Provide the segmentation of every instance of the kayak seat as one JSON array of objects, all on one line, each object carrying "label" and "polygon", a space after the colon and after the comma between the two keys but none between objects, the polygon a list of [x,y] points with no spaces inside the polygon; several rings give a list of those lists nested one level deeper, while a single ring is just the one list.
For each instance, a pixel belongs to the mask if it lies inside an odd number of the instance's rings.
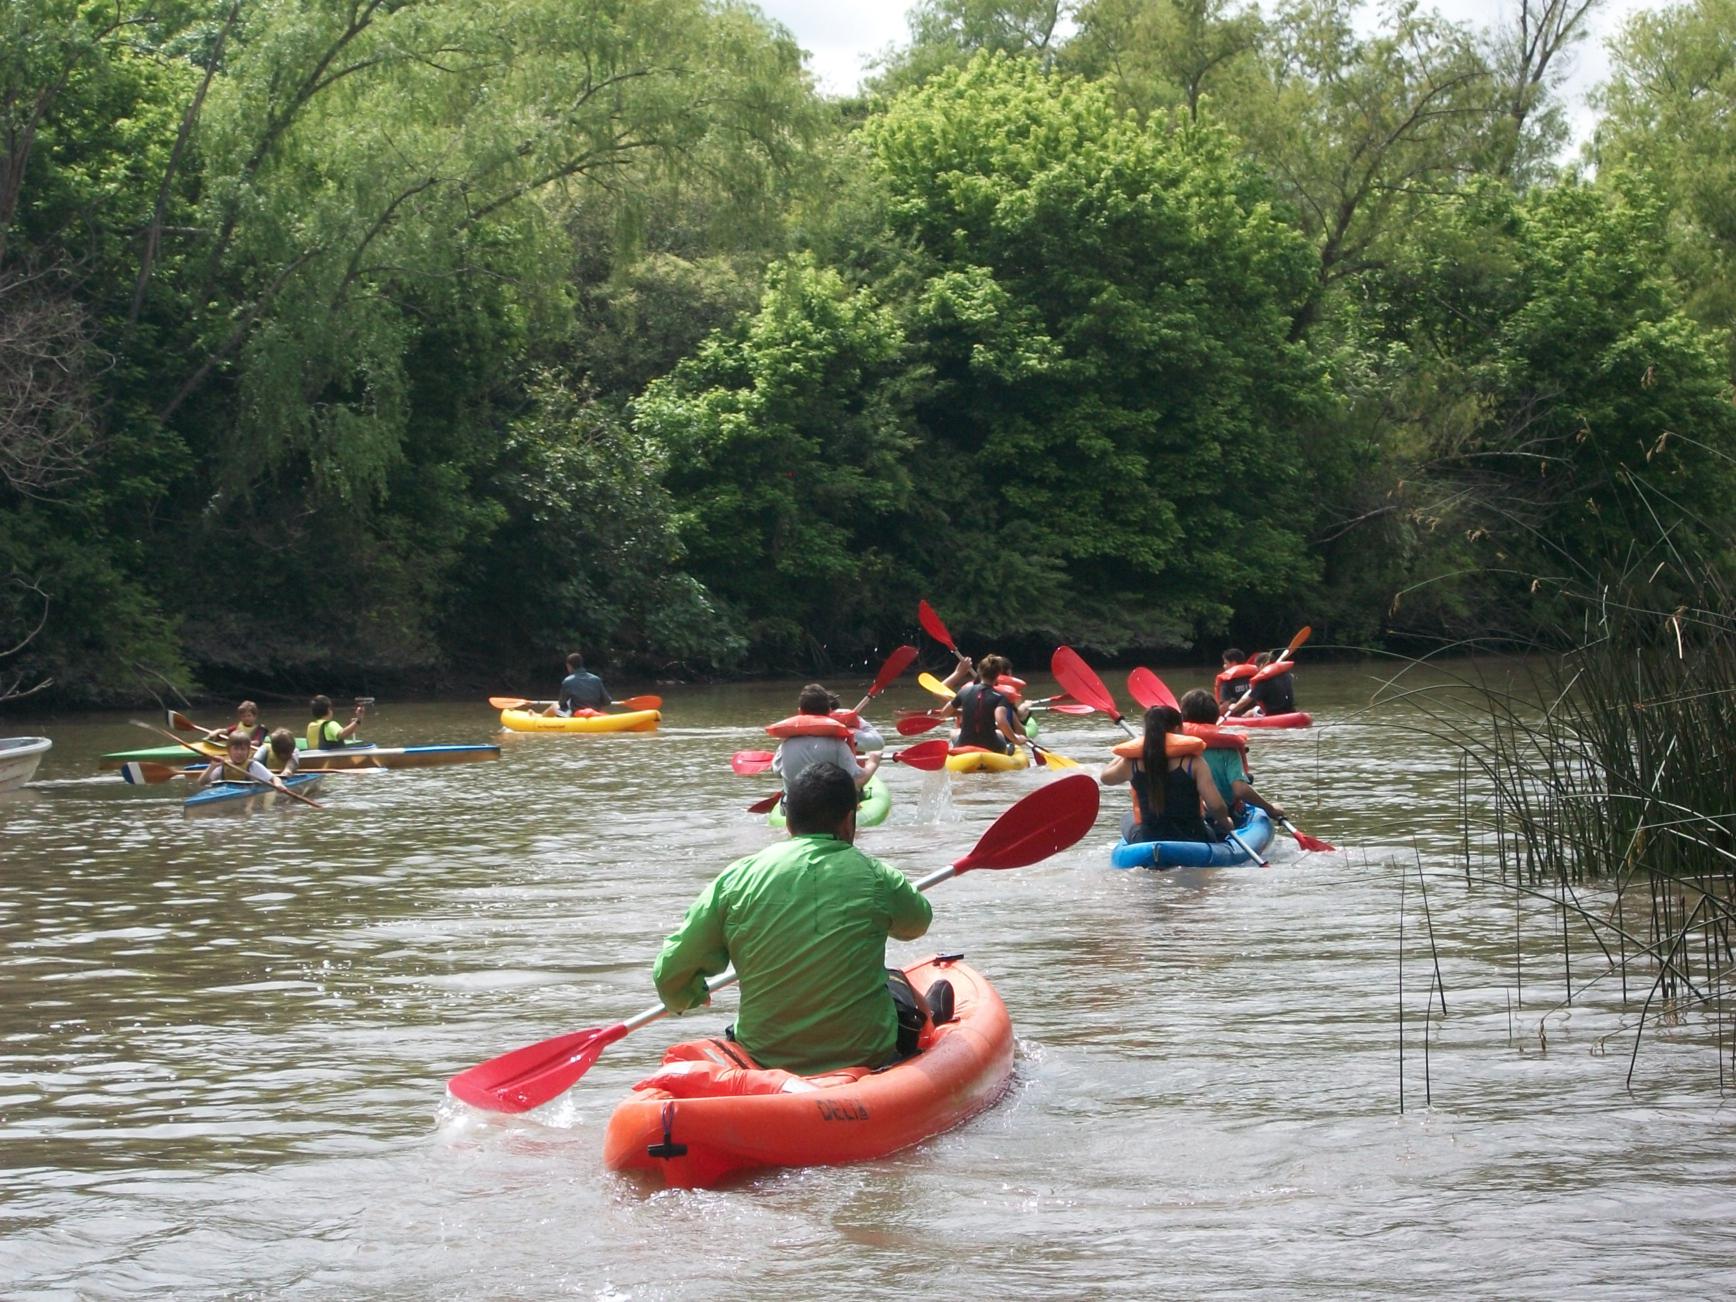
[{"label": "kayak seat", "polygon": [[938,1026],[943,1025],[953,1020],[955,1014],[954,1005],[954,991],[950,982],[942,978],[930,984],[925,995],[933,1025]]}]

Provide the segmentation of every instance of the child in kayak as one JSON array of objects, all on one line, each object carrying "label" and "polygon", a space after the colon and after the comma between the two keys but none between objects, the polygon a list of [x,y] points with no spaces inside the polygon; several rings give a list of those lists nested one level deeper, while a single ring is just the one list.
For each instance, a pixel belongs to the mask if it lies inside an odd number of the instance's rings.
[{"label": "child in kayak", "polygon": [[[851,741],[841,736],[810,735],[789,737],[781,741],[773,757],[772,768],[782,779],[786,792],[804,770],[816,763],[833,763],[853,778],[859,791],[872,778],[881,761],[876,747],[859,758]],[[838,707],[836,696],[820,684],[811,683],[803,687],[798,698],[798,714],[828,720]],[[869,728],[873,740],[884,744],[878,733]],[[855,735],[859,740],[863,734],[859,731]]]},{"label": "child in kayak", "polygon": [[[213,761],[196,781],[196,785],[202,788],[221,781],[251,781],[274,787],[281,791],[289,790],[281,778],[271,772],[253,750],[248,733],[236,731],[227,736],[225,757]],[[293,752],[293,735],[289,735]]]},{"label": "child in kayak", "polygon": [[[1210,771],[1217,790],[1234,818],[1240,814],[1240,805],[1251,805],[1264,810],[1276,820],[1284,817],[1283,810],[1258,794],[1244,765],[1241,751],[1235,748],[1208,747],[1201,757]],[[1210,693],[1202,689],[1193,689],[1184,694],[1179,704],[1183,722],[1209,726],[1218,723],[1218,708]]]},{"label": "child in kayak", "polygon": [[286,777],[295,773],[298,768],[298,751],[294,734],[288,728],[280,728],[271,732],[267,738],[259,744],[253,755],[253,763]]},{"label": "child in kayak", "polygon": [[341,726],[335,720],[333,703],[329,697],[322,694],[312,698],[310,702],[311,720],[306,730],[307,744],[310,749],[341,749],[348,743],[359,726],[365,712],[365,706],[358,700],[350,722]]},{"label": "child in kayak", "polygon": [[1226,803],[1218,791],[1210,767],[1193,755],[1172,757],[1166,753],[1168,733],[1183,734],[1181,713],[1172,707],[1159,705],[1149,708],[1144,715],[1143,749],[1140,760],[1118,755],[1099,774],[1103,785],[1132,784],[1134,811],[1123,817],[1123,839],[1131,843],[1155,841],[1213,841],[1201,813],[1202,804],[1219,830],[1226,835],[1233,828]]}]

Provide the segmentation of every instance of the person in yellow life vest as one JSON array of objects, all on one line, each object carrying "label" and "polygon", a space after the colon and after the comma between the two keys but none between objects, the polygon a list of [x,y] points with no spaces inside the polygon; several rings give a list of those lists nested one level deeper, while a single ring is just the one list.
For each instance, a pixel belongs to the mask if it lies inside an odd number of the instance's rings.
[{"label": "person in yellow life vest", "polygon": [[307,744],[310,749],[341,749],[348,743],[358,728],[365,712],[364,704],[358,702],[349,723],[341,725],[335,720],[332,700],[323,694],[314,696],[310,703],[311,720],[306,730]]},{"label": "person in yellow life vest", "polygon": [[284,791],[289,790],[282,779],[271,772],[254,752],[249,735],[244,731],[230,733],[226,739],[226,756],[213,761],[197,778],[196,785],[202,788],[221,781],[256,782]]}]

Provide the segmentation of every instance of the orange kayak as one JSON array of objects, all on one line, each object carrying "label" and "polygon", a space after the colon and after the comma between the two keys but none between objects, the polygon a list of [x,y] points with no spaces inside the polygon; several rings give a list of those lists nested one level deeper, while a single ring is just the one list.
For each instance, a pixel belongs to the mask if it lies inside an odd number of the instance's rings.
[{"label": "orange kayak", "polygon": [[877,1159],[941,1133],[993,1104],[1007,1088],[1012,1072],[1013,1040],[1010,1020],[999,995],[983,976],[953,956],[942,956],[906,968],[911,984],[921,992],[943,977],[954,989],[954,1019],[926,1031],[918,1055],[877,1073],[860,1067],[811,1077],[738,1065],[739,1046],[718,1039],[672,1045],[659,1072],[639,1083],[612,1114],[604,1140],[604,1161],[610,1170],[644,1172],[672,1187],[705,1187],[758,1168],[842,1164]]}]

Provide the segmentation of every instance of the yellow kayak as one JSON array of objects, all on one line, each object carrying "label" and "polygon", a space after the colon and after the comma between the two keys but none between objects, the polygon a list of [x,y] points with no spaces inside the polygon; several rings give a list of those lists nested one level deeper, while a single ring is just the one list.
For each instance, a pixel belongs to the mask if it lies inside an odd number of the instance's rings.
[{"label": "yellow kayak", "polygon": [[503,727],[514,732],[545,732],[590,734],[628,732],[656,732],[662,713],[655,709],[623,712],[582,714],[569,717],[547,716],[539,712],[516,709],[502,709],[500,716]]},{"label": "yellow kayak", "polygon": [[1021,749],[1010,755],[975,747],[967,747],[953,750],[946,759],[945,768],[952,772],[973,772],[977,771],[1004,772],[1028,768],[1030,764],[1029,753]]}]

